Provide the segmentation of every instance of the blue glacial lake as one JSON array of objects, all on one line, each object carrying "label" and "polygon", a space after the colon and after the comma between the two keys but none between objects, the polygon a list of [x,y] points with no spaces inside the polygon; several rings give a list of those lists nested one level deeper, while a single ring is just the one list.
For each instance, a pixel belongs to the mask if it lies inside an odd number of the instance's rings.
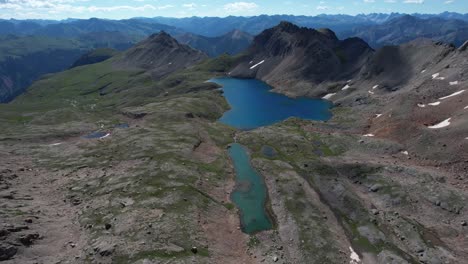
[{"label": "blue glacial lake", "polygon": [[277,123],[291,117],[295,117],[308,120],[315,120],[326,121],[332,117],[330,110],[332,103],[326,100],[302,97],[298,98],[291,98],[281,94],[270,92],[271,87],[262,81],[251,79],[225,78],[216,78],[209,81],[221,85],[226,99],[232,108],[224,114],[220,120],[223,123],[242,130],[248,130]]}]

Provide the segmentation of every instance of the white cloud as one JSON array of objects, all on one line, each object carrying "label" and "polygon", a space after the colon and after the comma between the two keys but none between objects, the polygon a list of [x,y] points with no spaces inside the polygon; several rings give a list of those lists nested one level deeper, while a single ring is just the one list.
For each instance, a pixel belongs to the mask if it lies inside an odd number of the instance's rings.
[{"label": "white cloud", "polygon": [[362,0],[366,3],[375,3],[375,0]]},{"label": "white cloud", "polygon": [[252,2],[232,2],[234,3],[229,3],[224,5],[224,10],[230,12],[234,12],[251,11],[259,7],[258,6],[256,3]]},{"label": "white cloud", "polygon": [[6,18],[13,17],[20,19],[23,18],[44,18],[48,17],[47,14],[60,15],[66,14],[72,16],[79,14],[113,12],[117,11],[138,12],[164,10],[175,6],[169,5],[163,5],[159,6],[148,4],[135,6],[129,5],[102,6],[86,5],[83,3],[91,0],[0,0],[0,10],[4,10],[7,12],[0,12],[0,17]]},{"label": "white cloud", "polygon": [[197,6],[197,4],[193,3],[188,3],[181,5],[185,8],[187,8],[191,10],[195,9]]},{"label": "white cloud", "polygon": [[447,0],[443,3],[446,4],[451,4],[455,2],[455,0]]},{"label": "white cloud", "polygon": [[319,5],[315,8],[318,10],[323,10],[321,11],[325,10],[329,10],[331,8],[329,6],[323,5]]},{"label": "white cloud", "polygon": [[422,4],[426,1],[424,0],[404,0],[403,3],[412,4]]}]

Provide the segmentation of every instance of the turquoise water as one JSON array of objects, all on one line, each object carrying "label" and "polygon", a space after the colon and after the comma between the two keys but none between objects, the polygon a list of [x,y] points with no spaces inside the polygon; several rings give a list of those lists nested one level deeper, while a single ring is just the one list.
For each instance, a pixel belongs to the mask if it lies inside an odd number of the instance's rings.
[{"label": "turquoise water", "polygon": [[332,104],[328,101],[320,99],[306,98],[291,98],[281,94],[270,92],[271,87],[261,81],[253,79],[221,78],[209,80],[223,86],[224,96],[232,108],[224,114],[220,120],[223,123],[242,130],[248,130],[263,126],[270,125],[284,120],[290,117],[296,117],[309,120],[320,120],[324,121],[330,119],[332,115],[330,111]]},{"label": "turquoise water", "polygon": [[[271,87],[263,82],[252,79],[218,78],[209,81],[222,85],[225,97],[232,108],[221,117],[220,122],[242,130],[248,130],[277,123],[291,117],[296,117],[311,120],[327,120],[331,118],[331,102],[319,99],[303,98],[292,98],[279,94],[270,92]],[[242,145],[236,143],[231,145],[229,153],[234,165],[236,173],[236,188],[230,197],[240,211],[242,228],[243,232],[250,234],[272,228],[272,222],[265,208],[267,197],[267,187],[261,175],[257,173],[251,165],[249,156]],[[263,146],[262,152],[266,157],[273,158],[277,155],[276,150],[268,146]]]},{"label": "turquoise water", "polygon": [[260,231],[267,230],[272,228],[272,222],[265,209],[265,205],[267,197],[267,188],[261,175],[258,174],[250,164],[250,159],[246,151],[242,145],[235,143],[229,147],[229,154],[234,164],[236,175],[236,188],[232,194],[231,199],[239,209],[241,214],[241,221],[242,231],[249,234]]}]

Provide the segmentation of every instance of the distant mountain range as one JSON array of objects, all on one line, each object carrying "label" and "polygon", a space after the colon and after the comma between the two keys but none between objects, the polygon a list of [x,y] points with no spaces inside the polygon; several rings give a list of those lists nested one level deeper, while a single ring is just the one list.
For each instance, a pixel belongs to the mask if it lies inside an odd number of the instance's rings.
[{"label": "distant mountain range", "polygon": [[452,43],[460,47],[468,38],[468,22],[462,20],[454,19],[447,20],[439,17],[422,18],[406,15],[389,20],[382,24],[370,26],[363,26],[354,28],[347,32],[342,32],[342,37],[358,37],[363,39],[374,47],[380,47],[386,45],[397,45],[411,41],[417,38],[428,38],[437,41],[448,43]]},{"label": "distant mountain range", "polygon": [[112,20],[92,18],[90,19],[70,20],[62,21],[55,23],[47,23],[43,24],[30,20],[21,21],[15,20],[0,20],[0,34],[29,35],[37,35],[55,37],[74,37],[95,32],[113,32],[117,31],[123,33],[133,36],[143,36],[145,37],[159,31],[163,30],[171,34],[180,34],[184,32],[172,26],[165,25],[154,22],[148,23],[144,21],[136,19],[118,20]]},{"label": "distant mountain range", "polygon": [[[329,28],[335,32],[338,36],[356,27],[381,24],[396,18],[402,17],[406,15],[401,13],[392,13],[388,14],[380,13],[373,13],[369,14],[363,14],[355,16],[345,15],[329,15],[307,16],[279,15],[264,15],[248,17],[243,17],[229,16],[224,18],[214,17],[199,17],[177,18],[156,17],[154,18],[134,18],[146,22],[154,22],[173,26],[182,30],[196,34],[213,37],[221,35],[236,29],[246,32],[253,35],[257,35],[264,30],[275,26],[282,21],[287,21],[303,27],[316,28]],[[455,19],[468,21],[468,14],[464,14],[445,12],[440,14],[412,14],[411,16],[424,19],[430,18]]]},{"label": "distant mountain range", "polygon": [[[46,20],[0,20],[0,102],[6,102],[20,93],[35,80],[44,74],[65,70],[84,54],[95,49],[108,48],[124,51],[153,34],[163,31],[173,36],[179,43],[188,45],[212,57],[225,53],[233,55],[242,52],[252,43],[254,36],[267,29],[276,26],[282,21],[287,21],[303,27],[319,29],[326,28],[334,31],[338,39],[357,37],[362,39],[375,49],[385,45],[398,45],[419,38],[429,38],[433,40],[461,46],[468,38],[468,14],[451,13],[446,12],[437,15],[425,14],[404,15],[399,13],[383,14],[379,13],[353,16],[343,15],[298,16],[284,15],[241,17],[230,16],[225,18],[211,17],[171,18],[137,18],[121,20],[92,19],[69,19],[60,21]],[[94,58],[82,58],[85,63],[94,61]]]},{"label": "distant mountain range", "polygon": [[181,43],[186,44],[196,49],[198,49],[204,52],[210,56],[214,57],[224,53],[234,55],[244,50],[249,46],[253,39],[253,36],[247,33],[243,32],[239,30],[234,30],[218,37],[207,37],[190,33],[174,36]]}]

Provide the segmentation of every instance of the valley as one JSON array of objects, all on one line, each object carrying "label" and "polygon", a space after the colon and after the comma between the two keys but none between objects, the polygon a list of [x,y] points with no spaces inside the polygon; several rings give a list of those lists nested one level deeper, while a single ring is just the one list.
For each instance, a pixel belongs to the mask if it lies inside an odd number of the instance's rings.
[{"label": "valley", "polygon": [[212,58],[203,52],[179,42],[166,32],[153,34],[125,51],[113,53],[104,60],[92,60],[101,53],[88,55],[86,62],[59,73],[44,76],[10,103],[0,105],[0,202],[0,261],[7,263],[349,263],[468,263],[468,214],[465,207],[468,196],[467,83],[468,55],[467,42],[457,47],[424,38],[375,50],[359,38],[340,39],[329,29],[310,29],[283,21],[254,37],[246,50],[236,55],[225,54]]}]

